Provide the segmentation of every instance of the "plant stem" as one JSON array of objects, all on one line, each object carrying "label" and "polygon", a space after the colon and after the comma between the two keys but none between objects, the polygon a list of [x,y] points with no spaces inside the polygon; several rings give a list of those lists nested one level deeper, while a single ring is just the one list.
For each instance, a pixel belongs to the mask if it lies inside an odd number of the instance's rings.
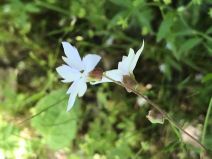
[{"label": "plant stem", "polygon": [[54,103],[43,109],[39,112],[29,117],[18,123],[18,125],[21,125],[26,122],[37,116],[51,108],[57,106],[57,104],[58,104],[63,101],[66,97],[63,98]]},{"label": "plant stem", "polygon": [[135,89],[131,89],[133,92],[134,93],[139,96],[143,98],[152,106],[160,112],[169,122],[181,131],[187,135],[191,138],[200,146],[206,150],[207,150],[207,149],[203,144],[199,142],[196,138],[186,131],[178,124],[163,110],[158,106],[160,105],[157,105],[157,104],[153,102],[142,94],[136,90]]},{"label": "plant stem", "polygon": [[[192,139],[201,147],[206,151],[207,151],[207,148],[197,139],[189,133],[186,131],[178,124],[163,110],[160,107],[160,106],[153,102],[148,98],[141,93],[135,88],[129,87],[126,88],[129,89],[135,94],[141,97],[146,100],[147,104],[148,103],[164,116],[171,124],[181,131],[187,135]],[[103,76],[107,78],[108,78],[108,79],[117,84],[123,87],[125,87],[122,83],[118,82],[111,78],[106,75]]]},{"label": "plant stem", "polygon": [[205,137],[208,123],[210,114],[212,110],[212,99],[211,97],[210,101],[207,111],[207,112],[204,123],[202,135],[201,141],[204,145],[205,141]]},{"label": "plant stem", "polygon": [[205,137],[206,133],[209,120],[209,117],[212,110],[212,99],[211,97],[209,104],[207,111],[207,112],[204,123],[202,135],[201,140],[202,143],[205,144]]}]

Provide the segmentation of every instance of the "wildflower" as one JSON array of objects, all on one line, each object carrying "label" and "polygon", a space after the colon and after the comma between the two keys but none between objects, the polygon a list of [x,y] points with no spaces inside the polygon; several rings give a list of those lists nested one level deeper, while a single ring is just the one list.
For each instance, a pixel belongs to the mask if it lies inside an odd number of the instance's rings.
[{"label": "wildflower", "polygon": [[68,111],[73,107],[76,97],[82,97],[85,93],[87,89],[87,85],[86,82],[89,82],[89,73],[93,71],[100,60],[102,58],[98,55],[94,54],[89,54],[82,58],[81,60],[81,58],[77,50],[77,49],[67,42],[62,42],[62,44],[66,57],[62,57],[66,64],[63,65],[55,69],[62,78],[63,78],[62,82],[66,83],[70,83],[73,82],[67,92],[67,94],[70,94],[67,110]]},{"label": "wildflower", "polygon": [[[142,52],[144,47],[144,40],[141,47],[135,54],[134,51],[134,50],[130,48],[128,56],[124,56],[122,57],[122,61],[118,63],[118,69],[116,69],[108,71],[105,72],[105,75],[114,80],[118,82],[124,83],[125,79],[129,79],[128,76],[131,78],[133,77],[134,78],[133,72],[135,67]],[[112,82],[111,80],[106,77],[103,77],[101,81],[93,83],[94,84],[96,84],[106,82]]]}]

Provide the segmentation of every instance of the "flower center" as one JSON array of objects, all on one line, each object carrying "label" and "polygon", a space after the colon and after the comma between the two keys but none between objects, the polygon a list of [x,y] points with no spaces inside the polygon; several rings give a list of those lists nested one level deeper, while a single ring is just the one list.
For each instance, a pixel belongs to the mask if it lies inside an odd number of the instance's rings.
[{"label": "flower center", "polygon": [[81,75],[80,78],[85,78],[87,80],[88,73],[86,71],[82,70],[80,71]]}]

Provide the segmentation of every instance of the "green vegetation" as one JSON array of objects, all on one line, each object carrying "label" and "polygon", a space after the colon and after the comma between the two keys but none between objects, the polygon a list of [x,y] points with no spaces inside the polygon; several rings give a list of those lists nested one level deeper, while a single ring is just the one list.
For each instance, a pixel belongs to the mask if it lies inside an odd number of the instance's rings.
[{"label": "green vegetation", "polygon": [[136,50],[141,46],[143,38],[146,42],[143,53],[137,64],[134,73],[144,94],[157,103],[185,129],[193,135],[198,137],[208,149],[212,150],[212,97],[212,11],[211,0],[193,0],[189,1],[159,0],[150,1],[144,0],[44,0],[1,0],[0,5],[0,159],[33,159],[37,158],[46,159],[79,159],[83,158],[104,159],[126,159],[131,158],[138,159],[166,159],[170,158],[183,159],[193,158],[198,159],[200,155],[205,158],[211,154],[206,154],[186,136],[166,121],[162,124],[156,120],[154,125],[146,117],[151,107],[140,98],[113,83],[107,83],[96,86],[90,86],[84,97],[78,100],[71,112],[66,112],[68,97],[65,92],[69,85],[62,84],[55,69],[63,63],[60,57],[64,55],[61,45],[61,41],[67,41],[76,46],[82,56],[88,53],[95,53],[101,55],[102,59],[99,66],[106,70],[117,68],[117,62],[121,60],[122,56],[127,54],[130,47]]}]

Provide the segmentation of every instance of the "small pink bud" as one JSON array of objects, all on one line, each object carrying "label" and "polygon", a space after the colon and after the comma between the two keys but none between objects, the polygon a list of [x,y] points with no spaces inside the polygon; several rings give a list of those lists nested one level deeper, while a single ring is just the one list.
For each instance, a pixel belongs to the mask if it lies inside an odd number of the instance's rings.
[{"label": "small pink bud", "polygon": [[100,81],[102,78],[103,74],[103,70],[100,68],[95,68],[94,70],[90,72],[88,76],[90,81]]}]

